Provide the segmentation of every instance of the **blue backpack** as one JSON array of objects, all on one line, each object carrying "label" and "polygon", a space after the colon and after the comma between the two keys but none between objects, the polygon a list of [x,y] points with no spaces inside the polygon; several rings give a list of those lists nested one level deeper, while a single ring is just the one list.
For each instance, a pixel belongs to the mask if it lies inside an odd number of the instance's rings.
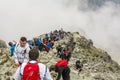
[{"label": "blue backpack", "polygon": [[34,42],[32,40],[28,40],[27,42],[29,45],[34,46]]},{"label": "blue backpack", "polygon": [[40,38],[34,38],[35,45],[38,46],[42,44],[42,42]]}]

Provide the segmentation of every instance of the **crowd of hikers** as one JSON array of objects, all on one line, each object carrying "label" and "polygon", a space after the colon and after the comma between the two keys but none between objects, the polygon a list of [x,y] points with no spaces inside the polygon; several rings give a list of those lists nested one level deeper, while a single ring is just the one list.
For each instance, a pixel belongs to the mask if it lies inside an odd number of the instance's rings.
[{"label": "crowd of hikers", "polygon": [[64,49],[61,45],[59,45],[56,47],[57,53],[57,57],[62,58],[60,59],[65,59],[69,61],[71,57],[71,51],[70,53],[69,48],[65,47]]},{"label": "crowd of hikers", "polygon": [[15,43],[11,42],[8,43],[10,47],[10,56],[14,56],[13,55],[14,52],[13,52],[15,48],[15,46],[19,47],[20,42],[24,42],[24,41],[28,43],[26,44],[27,46],[28,44],[30,49],[35,48],[39,49],[41,51],[45,51],[49,52],[49,50],[53,48],[55,40],[56,41],[60,41],[58,40],[63,39],[66,34],[65,30],[64,32],[63,29],[60,30],[58,30],[60,31],[56,30],[52,32],[48,33],[50,34],[45,34],[45,36],[41,38],[42,37],[36,37],[32,39],[34,40],[30,40],[24,39],[23,38],[19,40],[21,41],[18,43],[14,41],[14,42]]},{"label": "crowd of hikers", "polygon": [[[58,41],[62,39],[66,36],[66,32],[61,29],[60,31],[56,30],[52,32],[48,33],[50,34],[45,34],[45,36],[41,38],[42,37],[37,37],[32,39],[34,40],[27,40],[27,38],[25,37],[21,37],[19,42],[18,43],[14,41],[14,42],[15,43],[11,42],[8,43],[10,47],[10,56],[14,56],[15,63],[18,67],[18,68],[14,76],[13,80],[53,80],[50,73],[52,70],[58,73],[56,80],[60,80],[60,79],[62,75],[63,80],[70,80],[70,69],[68,65],[69,61],[71,57],[71,53],[68,47],[64,47],[63,49],[62,45],[59,44],[56,48],[57,52],[57,56],[55,56],[61,59],[55,63],[57,64],[51,65],[50,69],[50,72],[48,67],[41,63],[38,63],[37,58],[38,60],[39,55],[39,51],[45,51],[49,52],[50,49],[53,49],[54,43],[56,41]],[[75,65],[77,70],[78,68],[80,72],[83,69],[81,69],[82,67],[80,61],[77,60]]]}]

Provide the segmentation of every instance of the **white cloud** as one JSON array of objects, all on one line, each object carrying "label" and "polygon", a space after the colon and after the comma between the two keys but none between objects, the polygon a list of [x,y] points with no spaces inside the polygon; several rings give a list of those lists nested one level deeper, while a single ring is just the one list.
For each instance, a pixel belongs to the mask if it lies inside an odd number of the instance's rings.
[{"label": "white cloud", "polygon": [[0,0],[0,38],[1,38],[8,42],[8,41],[15,40],[19,40],[19,37],[23,36],[27,36],[29,39],[33,37],[33,36],[37,36],[40,34],[46,33],[52,31],[50,30],[59,29],[62,27],[67,30],[74,31],[80,31],[83,35],[87,35],[87,37],[92,39],[96,45],[110,52],[114,59],[115,59],[119,62],[120,62],[119,55],[120,49],[119,51],[120,46],[120,42],[119,44],[120,39],[120,35],[119,33],[120,29],[119,24],[120,26],[119,20],[120,22],[120,8],[115,5],[112,3],[108,3],[99,9],[95,11],[91,11],[91,10],[85,12],[77,9],[77,6],[65,6],[65,3],[59,0],[60,1],[50,0],[5,0]]}]

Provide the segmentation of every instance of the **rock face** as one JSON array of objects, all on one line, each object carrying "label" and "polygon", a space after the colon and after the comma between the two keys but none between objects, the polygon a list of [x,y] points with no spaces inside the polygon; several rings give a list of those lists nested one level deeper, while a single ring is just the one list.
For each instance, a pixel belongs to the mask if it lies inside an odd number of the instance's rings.
[{"label": "rock face", "polygon": [[[77,33],[73,33],[74,42],[76,42],[73,52],[73,58],[80,58],[84,63],[83,71],[79,74],[85,77],[83,78],[86,80],[87,80],[87,77],[91,77],[92,78],[88,80],[119,80],[120,74],[120,67],[117,63],[113,61],[109,55],[108,55],[106,51],[99,49],[93,46],[93,44],[92,40],[89,40],[82,36],[81,36]],[[72,46],[71,47],[72,49]]]},{"label": "rock face", "polygon": [[[60,43],[62,46],[63,47],[68,47],[70,50],[72,54],[72,56],[69,62],[69,66],[71,70],[70,76],[71,74],[71,80],[120,80],[120,67],[117,63],[113,61],[106,51],[100,49],[95,47],[92,41],[93,40],[87,39],[83,36],[79,35],[79,33],[78,32],[72,33],[69,32],[67,36],[63,39],[59,41],[55,42],[53,49],[51,49],[49,53],[45,52],[44,51],[40,53],[41,57],[39,58],[39,62],[41,62],[45,64],[49,67],[50,65],[55,64],[57,60],[59,60],[55,53],[57,52],[56,49],[56,45],[57,47]],[[8,55],[9,49],[3,48],[1,48],[0,51],[0,80],[12,80],[12,77],[15,72],[17,68],[17,67],[14,63],[13,57],[9,57]],[[77,59],[81,59],[79,60],[83,62],[83,67],[82,71],[78,74],[78,70],[76,70],[75,66],[75,62]],[[57,75],[55,72],[51,72],[52,75],[54,80]]]},{"label": "rock face", "polygon": [[7,46],[5,42],[6,41],[0,40],[0,48],[6,48]]}]

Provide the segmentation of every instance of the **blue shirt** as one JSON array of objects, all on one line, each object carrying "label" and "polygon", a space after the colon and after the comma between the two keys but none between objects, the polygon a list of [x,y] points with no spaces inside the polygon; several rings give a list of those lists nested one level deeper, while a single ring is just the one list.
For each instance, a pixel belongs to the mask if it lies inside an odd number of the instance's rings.
[{"label": "blue shirt", "polygon": [[10,48],[10,56],[13,56],[14,51],[15,47],[15,45],[12,45]]},{"label": "blue shirt", "polygon": [[49,49],[52,48],[52,44],[49,42],[48,41],[47,45]]}]

